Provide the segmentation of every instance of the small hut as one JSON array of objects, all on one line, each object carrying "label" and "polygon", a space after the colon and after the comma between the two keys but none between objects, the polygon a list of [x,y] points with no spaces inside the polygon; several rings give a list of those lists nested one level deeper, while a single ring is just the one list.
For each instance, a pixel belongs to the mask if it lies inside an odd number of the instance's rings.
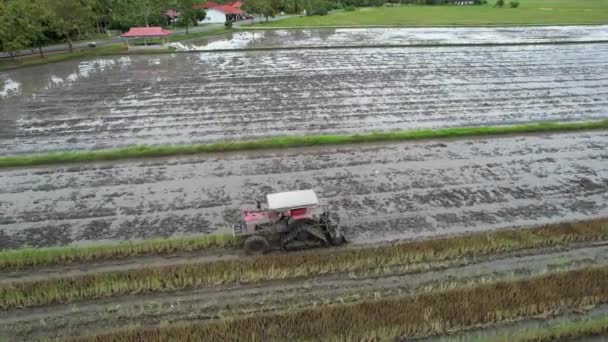
[{"label": "small hut", "polygon": [[[132,27],[129,31],[121,35],[121,37],[125,38],[130,50],[135,49],[157,48],[159,45],[148,45],[148,39],[161,38],[161,47],[164,48],[167,42],[166,38],[171,32],[160,27]],[[144,46],[139,46],[129,45],[129,39],[144,39]]]}]

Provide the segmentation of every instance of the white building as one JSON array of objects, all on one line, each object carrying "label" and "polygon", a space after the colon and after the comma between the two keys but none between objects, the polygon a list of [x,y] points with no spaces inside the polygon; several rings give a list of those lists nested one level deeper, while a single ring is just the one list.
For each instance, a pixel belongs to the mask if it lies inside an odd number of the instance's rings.
[{"label": "white building", "polygon": [[240,20],[244,16],[244,12],[239,8],[242,6],[242,2],[238,1],[233,2],[222,5],[212,2],[208,2],[201,6],[206,10],[206,18],[200,23],[223,23],[227,21],[235,21]]},{"label": "white building", "polygon": [[204,20],[200,23],[223,23],[227,20],[227,16],[226,13],[219,9],[214,8],[210,8],[206,10],[206,16]]}]

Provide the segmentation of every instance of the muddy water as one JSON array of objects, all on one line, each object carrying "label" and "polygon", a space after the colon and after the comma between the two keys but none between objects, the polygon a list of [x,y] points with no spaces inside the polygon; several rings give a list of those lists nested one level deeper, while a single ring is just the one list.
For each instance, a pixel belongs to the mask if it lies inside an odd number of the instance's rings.
[{"label": "muddy water", "polygon": [[559,46],[532,46],[353,49],[175,54],[100,58],[81,61],[71,61],[1,73],[0,106],[0,154],[9,154],[57,150],[103,148],[135,144],[186,143],[314,133],[344,133],[399,129],[515,123],[542,120],[570,120],[608,118],[608,43]]},{"label": "muddy water", "polygon": [[13,248],[26,245],[51,246],[94,241],[134,239],[202,233],[227,232],[227,225],[238,218],[239,208],[251,206],[269,192],[314,188],[326,206],[340,214],[353,242],[363,242],[446,234],[608,215],[608,132],[593,132],[550,135],[372,145],[347,146],[319,149],[299,149],[134,161],[0,171],[0,248]]},{"label": "muddy water", "polygon": [[392,46],[426,44],[480,44],[489,43],[496,44],[564,42],[583,42],[608,40],[608,25],[596,26],[562,26],[524,27],[432,28],[369,28],[347,29],[303,29],[281,30],[258,30],[242,32],[235,32],[220,36],[209,37],[171,44],[179,50],[193,51],[235,49],[278,48],[311,47],[365,46]]}]

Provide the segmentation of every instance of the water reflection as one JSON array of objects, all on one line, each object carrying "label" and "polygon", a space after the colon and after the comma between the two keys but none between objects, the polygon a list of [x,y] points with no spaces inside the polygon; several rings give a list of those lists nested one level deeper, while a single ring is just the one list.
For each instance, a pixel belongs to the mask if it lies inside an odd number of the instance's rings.
[{"label": "water reflection", "polygon": [[577,42],[608,40],[608,25],[596,26],[568,26],[489,28],[371,28],[349,29],[304,29],[282,30],[264,30],[230,33],[220,36],[206,37],[185,42],[171,43],[176,49],[183,51],[227,50],[267,48],[362,46],[436,44],[470,44],[503,43],[550,42],[560,41]]},{"label": "water reflection", "polygon": [[4,97],[10,95],[19,95],[20,93],[21,84],[10,78],[0,78],[0,97]]},{"label": "water reflection", "polygon": [[31,95],[36,93],[61,87],[68,87],[80,80],[98,76],[112,69],[123,69],[127,67],[131,64],[131,57],[123,57],[111,58],[100,58],[90,59],[74,63],[74,61],[69,61],[9,71],[0,76],[0,99],[20,95]]}]

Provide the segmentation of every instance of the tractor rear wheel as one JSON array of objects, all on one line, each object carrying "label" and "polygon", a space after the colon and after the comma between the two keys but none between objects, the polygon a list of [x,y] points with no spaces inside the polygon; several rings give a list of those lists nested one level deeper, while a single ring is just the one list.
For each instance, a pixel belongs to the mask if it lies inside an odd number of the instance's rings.
[{"label": "tractor rear wheel", "polygon": [[268,240],[262,236],[258,235],[254,235],[247,238],[244,243],[244,247],[246,254],[251,255],[256,255],[265,253],[268,250],[269,246]]}]

